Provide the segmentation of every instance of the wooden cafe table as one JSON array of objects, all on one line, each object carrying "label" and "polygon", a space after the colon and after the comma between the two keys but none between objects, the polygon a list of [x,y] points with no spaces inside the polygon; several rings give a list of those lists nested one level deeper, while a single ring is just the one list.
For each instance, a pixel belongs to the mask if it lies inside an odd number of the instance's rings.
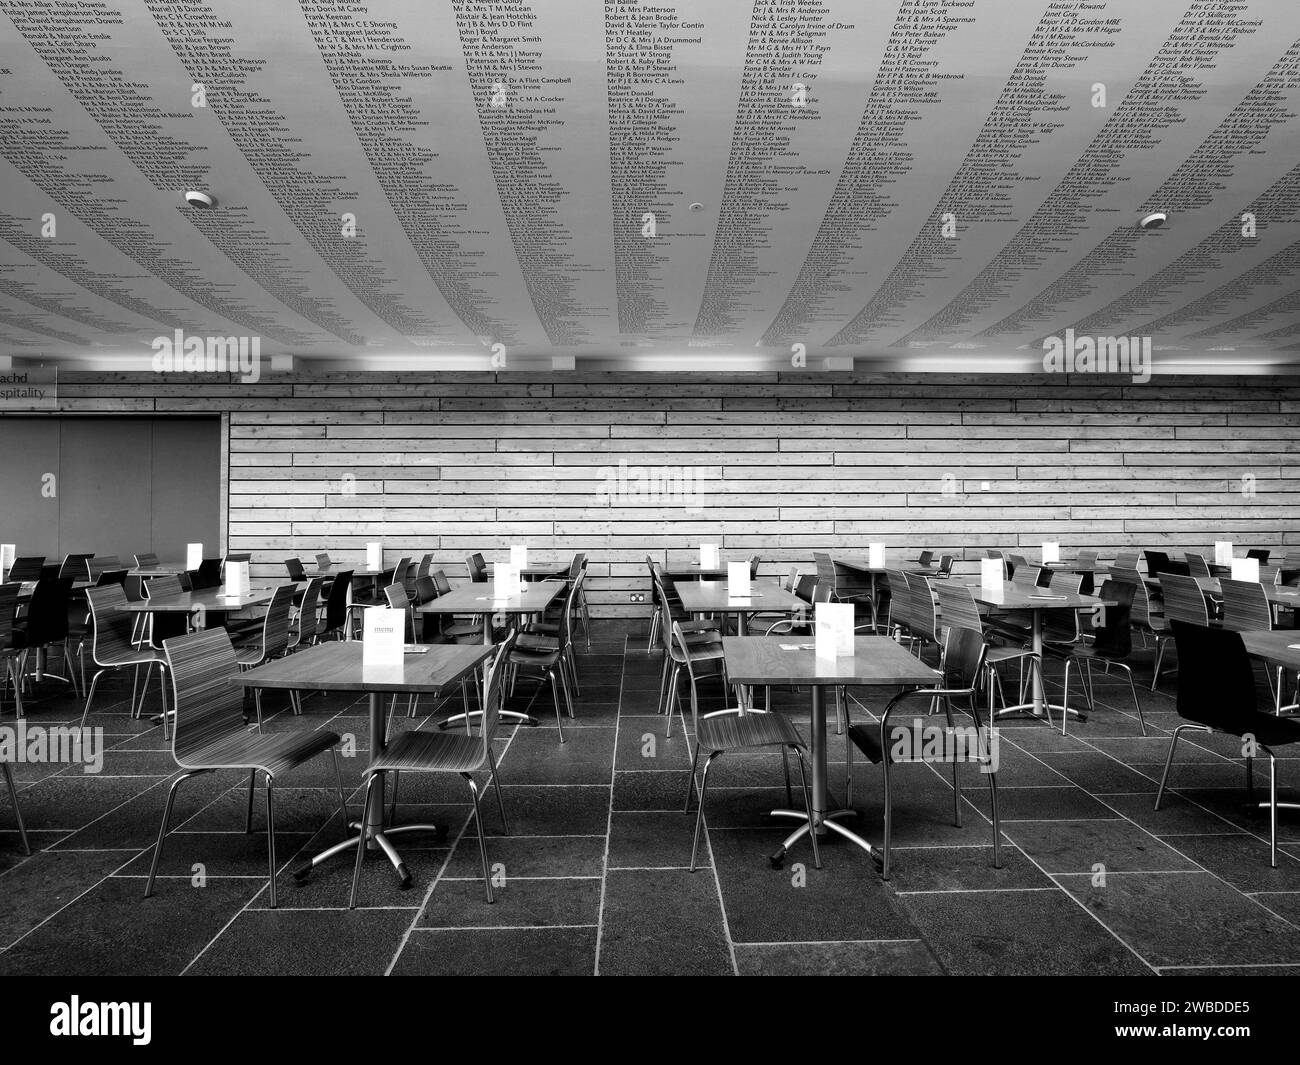
[{"label": "wooden cafe table", "polygon": [[774,583],[751,582],[751,594],[743,597],[728,596],[728,581],[700,581],[679,583],[676,590],[684,610],[695,616],[710,614],[734,614],[737,618],[737,632],[744,637],[746,630],[746,615],[763,612],[794,613],[810,610],[811,604]]},{"label": "wooden cafe table", "polygon": [[[245,688],[261,689],[343,691],[366,692],[372,756],[382,752],[386,745],[386,720],[382,697],[391,694],[430,693],[450,688],[475,671],[492,653],[492,647],[478,644],[450,644],[418,645],[423,651],[405,654],[402,666],[363,667],[363,642],[333,641],[321,643],[239,674],[234,681]],[[383,818],[385,808],[384,783],[382,774],[360,821],[347,826],[358,829],[358,834],[317,854],[293,875],[301,882],[321,863],[364,842],[369,850],[382,849],[397,872],[402,888],[410,887],[411,876],[388,837],[413,832],[445,833],[447,827],[427,824],[385,826]]]},{"label": "wooden cafe table", "polygon": [[[1115,601],[1077,593],[1054,593],[1048,588],[1023,588],[1007,580],[994,585],[984,585],[980,582],[967,583],[977,603],[1010,611],[1027,611],[1032,617],[1031,637],[1033,650],[1041,663],[1043,654],[1043,623],[1045,613],[1050,610],[1065,611],[1092,610],[1099,606],[1115,606]],[[1065,713],[1078,713],[1062,705],[1047,703],[1042,681],[1041,669],[1031,670],[1031,702],[1000,708],[995,716],[1027,712],[1038,718],[1045,717],[1047,709],[1058,709]]]},{"label": "wooden cafe table", "polygon": [[[908,687],[933,685],[941,675],[887,636],[855,636],[852,656],[819,659],[811,641],[782,636],[757,637],[726,637],[722,640],[727,677],[731,683],[757,686],[776,685],[810,686],[811,690],[811,738],[813,822],[820,836],[830,829],[855,843],[876,859],[870,843],[838,821],[858,814],[852,809],[831,809],[827,786],[827,742],[825,689],[846,686]],[[803,822],[770,858],[779,867],[789,847],[810,830],[806,810],[776,809],[770,816]]]},{"label": "wooden cafe table", "polygon": [[[520,617],[542,613],[566,589],[567,581],[550,579],[523,584],[519,593],[503,598],[495,598],[492,583],[482,582],[465,584],[414,609],[416,614],[464,614],[481,615],[483,622],[483,642],[487,647],[492,644],[493,617],[514,615]],[[519,711],[501,710],[500,716],[535,727],[537,720]],[[465,721],[465,715],[456,715],[441,723],[442,728]],[[478,716],[482,711],[474,711],[468,716]]]}]

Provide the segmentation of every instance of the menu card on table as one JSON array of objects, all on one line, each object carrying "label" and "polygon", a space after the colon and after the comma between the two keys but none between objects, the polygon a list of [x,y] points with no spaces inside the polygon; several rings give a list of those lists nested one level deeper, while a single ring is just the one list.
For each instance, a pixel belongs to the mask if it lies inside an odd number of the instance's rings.
[{"label": "menu card on table", "polygon": [[1259,560],[1255,558],[1233,558],[1230,563],[1231,567],[1231,580],[1246,581],[1258,584],[1260,579],[1259,570]]},{"label": "menu card on table", "polygon": [[227,562],[225,567],[224,590],[225,594],[232,596],[246,596],[250,594],[249,562]]},{"label": "menu card on table", "polygon": [[704,569],[715,569],[719,567],[719,545],[702,543],[700,546],[700,566]]},{"label": "menu card on table", "polygon": [[510,550],[510,564],[516,568],[520,572],[527,568],[527,552],[528,550],[526,545],[511,545]]},{"label": "menu card on table", "polygon": [[1217,565],[1227,566],[1231,565],[1233,558],[1232,553],[1233,547],[1232,542],[1216,541],[1214,545],[1215,561]]},{"label": "menu card on table", "polygon": [[368,542],[366,545],[366,569],[374,571],[382,571],[383,567],[383,546],[381,542]]},{"label": "menu card on table", "polygon": [[742,561],[733,561],[728,563],[727,570],[727,593],[729,598],[742,598],[751,596],[750,566],[748,562]]},{"label": "menu card on table", "polygon": [[186,558],[186,568],[189,572],[198,570],[201,564],[203,556],[203,547],[202,543],[191,543],[187,545]]},{"label": "menu card on table", "polygon": [[6,579],[15,559],[16,553],[16,545],[12,544],[4,544],[0,546],[0,582]]},{"label": "menu card on table", "polygon": [[980,560],[981,589],[985,591],[1001,591],[1004,581],[1004,565],[1001,559],[984,558]]},{"label": "menu card on table", "polygon": [[520,595],[521,574],[518,567],[512,562],[496,564],[493,568],[493,597],[497,600],[504,600]]},{"label": "menu card on table", "polygon": [[870,543],[868,563],[869,567],[873,569],[884,569],[885,563],[886,544],[882,543]]},{"label": "menu card on table", "polygon": [[1056,563],[1060,561],[1060,546],[1059,542],[1042,542],[1042,563],[1045,565],[1052,563]]},{"label": "menu card on table", "polygon": [[854,655],[854,606],[850,603],[835,603],[819,602],[814,605],[815,651],[817,658],[834,658]]},{"label": "menu card on table", "polygon": [[377,666],[402,666],[404,661],[404,643],[405,611],[386,608],[374,608],[363,611],[363,668]]}]

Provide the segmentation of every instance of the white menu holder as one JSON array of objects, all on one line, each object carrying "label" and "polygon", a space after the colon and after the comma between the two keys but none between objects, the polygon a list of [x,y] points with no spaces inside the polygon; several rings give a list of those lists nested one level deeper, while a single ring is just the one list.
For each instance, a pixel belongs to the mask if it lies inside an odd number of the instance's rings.
[{"label": "white menu holder", "polygon": [[1060,546],[1059,542],[1043,542],[1042,547],[1042,563],[1045,565],[1052,563],[1058,563],[1060,560]]},{"label": "white menu holder", "polygon": [[368,542],[366,545],[366,569],[374,571],[382,571],[383,567],[383,546],[381,542]]},{"label": "white menu holder", "polygon": [[510,564],[521,572],[527,568],[527,552],[528,550],[526,545],[511,545],[510,550]]},{"label": "white menu holder", "polygon": [[403,666],[404,657],[405,611],[385,608],[373,608],[363,611],[363,648],[362,661],[363,669],[367,667]]},{"label": "white menu holder", "polygon": [[869,546],[869,553],[868,564],[871,569],[884,569],[886,564],[885,559],[886,545],[883,543],[871,543]]},{"label": "white menu holder", "polygon": [[519,595],[521,579],[519,568],[512,563],[500,563],[493,566],[493,597],[497,600],[505,600]]},{"label": "white menu holder", "polygon": [[225,568],[224,592],[228,595],[246,596],[250,594],[249,562],[227,562]]},{"label": "white menu holder", "polygon": [[7,580],[8,574],[13,564],[16,554],[16,545],[12,544],[4,544],[0,546],[0,581]]},{"label": "white menu holder", "polygon": [[727,564],[727,593],[729,598],[742,598],[751,596],[750,566],[748,562],[742,561],[734,561]]},{"label": "white menu holder", "polygon": [[720,562],[719,549],[719,545],[702,543],[700,546],[700,565],[702,569],[715,569],[719,567]]},{"label": "white menu holder", "polygon": [[191,543],[187,545],[186,556],[186,570],[191,571],[198,570],[201,564],[203,556],[203,547],[202,543]]},{"label": "white menu holder", "polygon": [[1003,560],[985,558],[980,560],[980,566],[981,586],[983,590],[1000,592],[1003,588],[1004,580],[1004,573]]},{"label": "white menu holder", "polygon": [[1231,580],[1259,583],[1260,579],[1259,568],[1259,560],[1255,558],[1233,558],[1231,562]]},{"label": "white menu holder", "polygon": [[854,655],[854,606],[850,603],[833,603],[819,602],[814,605],[815,653],[818,658],[835,658]]},{"label": "white menu holder", "polygon": [[1232,554],[1233,546],[1231,542],[1216,541],[1214,545],[1215,563],[1218,565],[1227,566],[1231,565],[1233,558]]}]

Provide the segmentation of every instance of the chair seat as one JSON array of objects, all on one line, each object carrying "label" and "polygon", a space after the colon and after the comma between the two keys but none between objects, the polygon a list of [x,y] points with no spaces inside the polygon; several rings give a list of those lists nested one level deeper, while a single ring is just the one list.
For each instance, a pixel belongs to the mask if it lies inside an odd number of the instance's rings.
[{"label": "chair seat", "polygon": [[265,653],[260,642],[254,646],[236,646],[234,650],[237,663],[242,666],[253,666],[263,664]]},{"label": "chair seat", "polygon": [[185,769],[255,769],[270,773],[274,777],[283,771],[300,765],[340,742],[340,736],[332,731],[293,732],[277,734],[243,733],[223,737],[206,745],[176,755],[177,763]]},{"label": "chair seat", "polygon": [[1011,647],[995,647],[989,646],[985,660],[991,663],[995,662],[1008,661],[1026,657],[1036,657],[1035,653],[1031,648]]},{"label": "chair seat", "polygon": [[511,651],[507,662],[512,665],[531,666],[542,668],[549,668],[559,661],[560,651],[558,647],[547,649],[526,647],[521,649],[517,643],[515,649]]},{"label": "chair seat", "polygon": [[[1255,711],[1248,714],[1235,713],[1234,728],[1228,729],[1212,721],[1196,722],[1205,724],[1218,731],[1237,736],[1252,735],[1257,742],[1267,747],[1273,747],[1300,741],[1300,719],[1284,716],[1280,716],[1270,712]],[[1197,719],[1186,715],[1181,715],[1191,722]]]},{"label": "chair seat", "polygon": [[538,651],[553,651],[559,649],[557,637],[539,633],[530,630],[522,633],[518,636],[516,643],[516,649],[524,649]]},{"label": "chair seat", "polygon": [[470,772],[486,765],[482,737],[463,733],[411,730],[402,733],[385,747],[387,748],[368,766],[367,775],[379,770],[449,772]]},{"label": "chair seat", "polygon": [[[688,643],[687,650],[690,662],[694,663],[721,660],[725,657],[720,639],[697,644]],[[680,663],[685,661],[681,656],[680,651],[674,645],[671,656],[674,661]]]},{"label": "chair seat", "polygon": [[106,667],[112,666],[145,664],[158,661],[165,661],[165,655],[162,649],[147,647],[133,649],[120,655],[102,657],[94,656],[93,660],[96,665]]},{"label": "chair seat", "polygon": [[698,743],[703,749],[711,751],[731,750],[739,748],[792,744],[803,745],[802,738],[788,717],[782,714],[749,712],[744,714],[730,713],[700,718],[698,728]]}]

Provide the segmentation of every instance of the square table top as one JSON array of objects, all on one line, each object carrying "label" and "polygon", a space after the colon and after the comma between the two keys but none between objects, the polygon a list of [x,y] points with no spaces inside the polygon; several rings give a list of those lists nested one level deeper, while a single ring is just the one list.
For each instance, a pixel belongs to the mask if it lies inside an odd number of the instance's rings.
[{"label": "square table top", "polygon": [[494,646],[478,644],[430,644],[423,653],[405,654],[402,666],[363,667],[363,644],[359,641],[333,641],[315,645],[239,674],[235,679],[241,686],[271,689],[301,689],[378,692],[432,692],[455,685],[494,652]]},{"label": "square table top", "polygon": [[890,570],[904,571],[919,575],[928,575],[938,572],[938,563],[936,559],[922,566],[918,558],[903,558],[886,552],[885,565],[877,567],[871,566],[868,559],[858,557],[834,556],[831,561],[837,565],[860,572],[880,574]]},{"label": "square table top", "polygon": [[189,613],[200,608],[209,612],[231,612],[269,602],[273,597],[278,586],[250,588],[248,595],[231,596],[225,593],[224,586],[191,592],[184,592],[177,596],[160,597],[129,603],[126,610],[135,613]]},{"label": "square table top", "polygon": [[917,658],[888,636],[855,636],[853,655],[829,659],[817,658],[812,641],[786,636],[756,636],[752,637],[724,637],[722,642],[728,679],[734,683],[760,685],[779,684],[802,685],[879,685],[886,686],[931,685],[940,679],[940,673]]},{"label": "square table top", "polygon": [[727,581],[702,581],[680,583],[676,589],[683,608],[689,613],[784,612],[811,611],[812,605],[793,593],[785,591],[779,584],[751,582],[752,595],[744,597],[729,597],[727,593]]},{"label": "square table top", "polygon": [[566,581],[546,580],[528,583],[520,593],[504,599],[497,599],[493,594],[493,585],[489,582],[470,583],[459,587],[427,603],[415,608],[415,612],[421,614],[484,614],[493,613],[524,614],[541,613],[566,589]]},{"label": "square table top", "polygon": [[1300,670],[1300,630],[1249,630],[1241,633],[1247,652],[1252,655],[1281,665],[1290,670]]},{"label": "square table top", "polygon": [[1073,593],[1054,592],[1046,588],[1025,588],[1007,580],[998,585],[985,587],[981,582],[957,581],[971,589],[975,601],[980,604],[1018,610],[1089,609],[1101,604],[1115,605],[1113,600],[1104,600],[1096,596]]}]

